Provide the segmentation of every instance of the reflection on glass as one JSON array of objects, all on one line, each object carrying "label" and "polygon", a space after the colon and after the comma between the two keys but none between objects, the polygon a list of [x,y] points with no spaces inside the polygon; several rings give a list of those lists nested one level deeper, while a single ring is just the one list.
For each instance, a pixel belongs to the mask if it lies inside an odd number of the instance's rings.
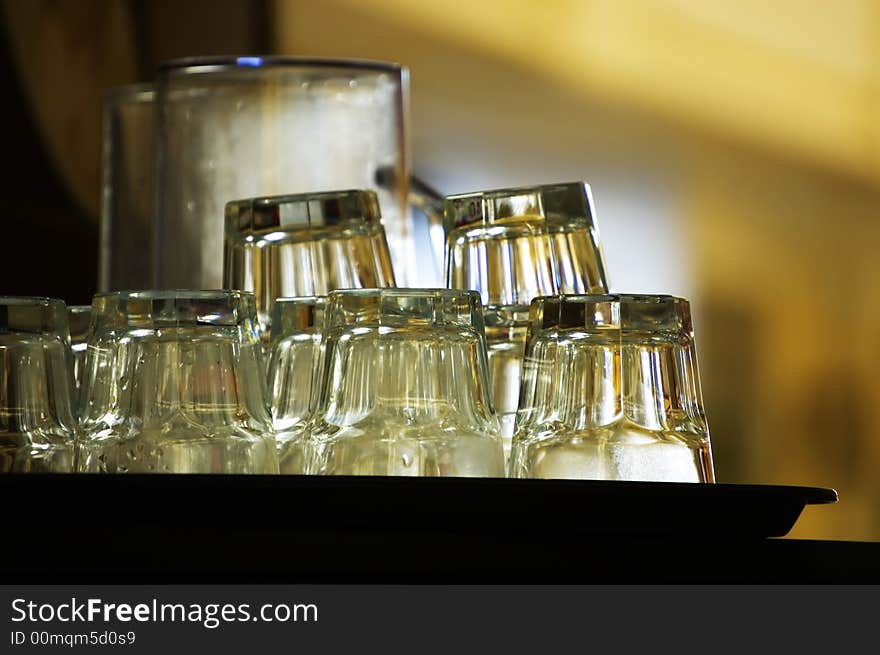
[{"label": "reflection on glass", "polygon": [[596,293],[608,291],[595,210],[589,185],[580,182],[477,192],[446,197],[445,205],[446,243],[446,283],[449,288],[479,290],[484,306],[494,404],[500,416],[506,455],[509,451],[518,402],[521,366],[528,321],[529,304],[534,297],[564,293]]},{"label": "reflection on glass", "polygon": [[714,477],[708,429],[703,405],[688,301],[670,296],[644,295],[587,295],[539,298],[532,302],[520,401],[510,465],[510,477],[563,478],[687,482],[713,482]]},{"label": "reflection on glass", "polygon": [[377,198],[372,191],[347,190],[231,201],[226,206],[224,287],[254,292],[256,298],[258,315],[264,336],[269,334],[273,306],[276,298],[325,295],[332,290],[351,288],[373,288],[394,286],[394,278]]},{"label": "reflection on glass", "polygon": [[75,422],[72,405],[73,394],[72,359],[66,307],[63,301],[54,299],[0,296],[0,473],[17,472],[69,472],[73,466]]},{"label": "reflection on glass", "polygon": [[328,297],[322,346],[323,367],[308,436],[314,457],[310,472],[326,474],[424,476],[478,476],[503,477],[503,456],[497,419],[490,400],[482,311],[478,293],[446,290],[390,289],[331,292]]},{"label": "reflection on glass", "polygon": [[317,297],[299,298],[278,298],[274,306],[271,336],[270,357],[268,370],[269,386],[272,402],[272,415],[276,436],[280,473],[301,474],[306,472],[307,462],[305,431],[313,386],[319,374],[320,348],[326,299]]},{"label": "reflection on glass", "polygon": [[77,389],[80,385],[87,349],[87,345],[91,315],[91,305],[74,305],[67,308],[73,358],[73,366],[74,378]]},{"label": "reflection on glass", "polygon": [[276,473],[277,466],[253,295],[234,291],[176,291],[172,292],[125,292],[96,295],[92,303],[93,320],[80,397],[79,470],[86,472],[193,473]]}]

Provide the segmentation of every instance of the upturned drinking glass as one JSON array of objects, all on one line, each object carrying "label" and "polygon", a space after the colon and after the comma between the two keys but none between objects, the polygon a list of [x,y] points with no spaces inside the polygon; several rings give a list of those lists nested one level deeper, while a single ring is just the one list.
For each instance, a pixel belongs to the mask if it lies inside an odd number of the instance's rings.
[{"label": "upturned drinking glass", "polygon": [[253,295],[236,291],[147,291],[100,294],[93,299],[93,320],[80,397],[79,448],[79,470],[84,472],[193,473],[277,473],[277,464]]},{"label": "upturned drinking glass", "polygon": [[0,296],[0,473],[19,472],[70,472],[74,458],[74,430],[72,358],[66,308],[62,300],[44,298]]},{"label": "upturned drinking glass", "polygon": [[448,196],[445,201],[446,255],[446,283],[449,288],[477,290],[481,295],[484,309],[494,404],[500,417],[506,455],[509,451],[518,404],[522,357],[524,352],[530,302],[534,297],[568,293],[600,293],[608,290],[595,210],[589,185],[579,182],[494,190]]},{"label": "upturned drinking glass", "polygon": [[276,437],[280,473],[301,474],[307,471],[307,454],[305,430],[309,414],[310,400],[315,381],[319,375],[320,349],[326,298],[320,297],[278,298],[274,306],[268,371],[269,387],[272,403],[272,415]]},{"label": "upturned drinking glass", "polygon": [[264,336],[269,334],[273,305],[277,297],[323,296],[335,289],[394,287],[395,281],[376,193],[371,191],[347,190],[322,193],[312,193],[230,201],[226,206],[226,235],[224,277],[224,287],[254,292],[256,298],[258,316]]},{"label": "upturned drinking glass", "polygon": [[73,370],[76,387],[80,385],[87,352],[89,330],[91,315],[91,305],[74,305],[67,307],[67,311],[73,357]]},{"label": "upturned drinking glass", "polygon": [[417,476],[503,476],[503,456],[498,424],[489,392],[484,330],[479,295],[473,292],[427,289],[381,289],[330,292],[325,316],[319,388],[309,426],[309,445],[312,452],[311,473],[325,474]]},{"label": "upturned drinking glass", "polygon": [[149,288],[153,285],[154,263],[152,248],[156,197],[155,176],[156,158],[155,93],[152,85],[142,84],[111,89],[105,96],[103,118],[102,204],[100,226],[98,292],[104,292],[128,289]]},{"label": "upturned drinking glass", "polygon": [[708,428],[703,407],[689,303],[681,298],[658,295],[586,295],[539,298],[532,301],[519,407],[510,465],[510,477],[693,482],[713,482],[714,478]]},{"label": "upturned drinking glass", "polygon": [[407,201],[409,180],[408,70],[394,63],[286,57],[208,57],[163,62],[156,85],[159,132],[157,267],[159,288],[216,288],[222,281],[224,231],[223,210],[227,200],[351,188],[376,190],[382,209],[395,275],[402,284],[416,285],[427,272],[439,277],[432,260],[428,267],[415,256],[421,248],[430,253],[428,244],[417,243]]}]

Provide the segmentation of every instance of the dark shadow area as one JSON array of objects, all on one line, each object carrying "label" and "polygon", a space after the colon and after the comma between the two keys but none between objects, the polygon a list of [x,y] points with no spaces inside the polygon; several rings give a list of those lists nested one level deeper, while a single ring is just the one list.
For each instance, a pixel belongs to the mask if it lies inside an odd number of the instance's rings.
[{"label": "dark shadow area", "polygon": [[9,157],[4,167],[3,210],[0,220],[0,249],[0,293],[12,295],[34,295],[59,297],[71,304],[89,304],[96,286],[98,253],[97,218],[88,216],[65,186],[42,141],[13,63],[6,31],[9,26],[3,25],[0,49],[0,76],[6,80],[7,95],[6,110],[5,149]]}]

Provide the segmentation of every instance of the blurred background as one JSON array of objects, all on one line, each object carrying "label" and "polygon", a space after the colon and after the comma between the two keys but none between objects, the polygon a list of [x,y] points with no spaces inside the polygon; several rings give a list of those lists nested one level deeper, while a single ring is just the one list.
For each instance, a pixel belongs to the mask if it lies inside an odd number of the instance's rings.
[{"label": "blurred background", "polygon": [[807,508],[791,537],[880,540],[880,128],[880,0],[739,0],[503,0],[321,0],[3,0],[2,70],[6,84],[6,153],[0,292],[59,296],[71,303],[89,302],[96,285],[100,179],[102,94],[108,87],[153,79],[160,60],[208,54],[280,54],[384,59],[410,67],[413,172],[443,193],[581,179],[592,183],[612,290],[684,294],[692,303],[718,481],[831,486],[840,490],[839,506]]}]

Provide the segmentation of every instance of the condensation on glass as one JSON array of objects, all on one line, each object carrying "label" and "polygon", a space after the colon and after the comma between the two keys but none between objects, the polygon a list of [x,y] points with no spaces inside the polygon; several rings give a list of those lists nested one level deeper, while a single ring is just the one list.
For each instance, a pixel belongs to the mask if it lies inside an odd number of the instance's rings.
[{"label": "condensation on glass", "polygon": [[156,186],[155,181],[156,152],[155,95],[152,85],[134,85],[111,89],[105,96],[103,114],[102,205],[100,227],[98,291],[103,292],[130,289],[144,289],[153,287],[153,263],[152,242],[154,227]]},{"label": "condensation on glass", "polygon": [[0,473],[19,472],[69,472],[73,467],[75,423],[73,404],[72,358],[66,306],[60,299],[0,296]]},{"label": "condensation on glass", "polygon": [[73,305],[67,307],[68,320],[73,358],[73,370],[76,387],[80,386],[87,350],[91,316],[91,305]]},{"label": "condensation on glass", "polygon": [[500,418],[506,455],[509,451],[517,409],[521,368],[528,322],[529,304],[534,297],[564,293],[596,293],[608,291],[595,209],[589,185],[581,182],[484,191],[446,197],[444,217],[447,238],[445,265],[447,287],[479,291],[484,305],[494,403]]},{"label": "condensation on glass", "polygon": [[93,317],[80,397],[78,469],[84,472],[126,473],[277,473],[277,464],[253,294],[230,291],[149,291],[100,294],[93,299]]},{"label": "condensation on glass", "polygon": [[376,190],[380,203],[397,281],[412,285],[426,269],[418,267],[411,217],[408,210],[409,156],[408,147],[408,70],[398,65],[381,62],[264,57],[186,59],[162,64],[157,83],[159,134],[159,205],[156,249],[158,281],[160,288],[215,288],[222,283],[224,206],[230,200],[351,188]]},{"label": "condensation on glass", "polygon": [[319,375],[321,341],[326,298],[320,297],[302,297],[298,298],[277,298],[273,311],[268,378],[272,409],[272,415],[276,437],[280,472],[286,474],[301,474],[307,471],[308,452],[305,432],[308,419],[312,392]]},{"label": "condensation on glass", "polygon": [[347,190],[238,200],[226,204],[224,287],[254,292],[256,298],[258,315],[264,335],[268,335],[275,299],[281,297],[323,296],[335,289],[389,287],[395,284],[386,237],[376,194],[372,191]]},{"label": "condensation on glass", "polygon": [[510,477],[690,482],[713,482],[714,477],[708,428],[703,406],[689,303],[679,297],[651,295],[586,295],[537,298],[531,308],[520,400],[510,464]]},{"label": "condensation on glass", "polygon": [[490,399],[483,319],[479,297],[475,292],[427,289],[335,291],[328,295],[322,344],[322,364],[313,417],[309,424],[309,442],[313,458],[309,472],[321,474],[420,476],[504,476],[499,424]]}]

